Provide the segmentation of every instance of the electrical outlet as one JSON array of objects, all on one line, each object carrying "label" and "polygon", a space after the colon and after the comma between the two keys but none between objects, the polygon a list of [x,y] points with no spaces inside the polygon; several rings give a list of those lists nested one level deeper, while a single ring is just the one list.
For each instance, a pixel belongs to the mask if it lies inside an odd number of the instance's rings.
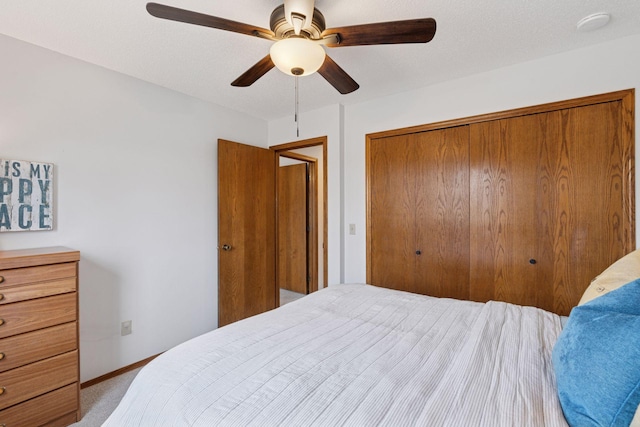
[{"label": "electrical outlet", "polygon": [[128,335],[132,333],[132,321],[130,320],[126,320],[128,321],[123,321],[121,325],[121,335],[123,336]]}]

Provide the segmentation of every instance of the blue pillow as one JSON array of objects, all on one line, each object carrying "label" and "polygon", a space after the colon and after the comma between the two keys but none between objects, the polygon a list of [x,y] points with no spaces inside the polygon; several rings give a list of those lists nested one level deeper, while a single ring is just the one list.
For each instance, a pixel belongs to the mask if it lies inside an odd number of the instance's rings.
[{"label": "blue pillow", "polygon": [[606,426],[610,427],[629,426],[640,403],[640,278],[580,306],[574,308],[565,327],[553,349],[553,364],[555,372],[560,402],[567,422],[572,426]]}]

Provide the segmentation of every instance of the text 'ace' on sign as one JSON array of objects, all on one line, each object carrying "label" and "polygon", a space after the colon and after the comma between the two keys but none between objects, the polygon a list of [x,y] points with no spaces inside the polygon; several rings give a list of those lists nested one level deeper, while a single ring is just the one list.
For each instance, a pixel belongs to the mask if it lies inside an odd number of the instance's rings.
[{"label": "text 'ace' on sign", "polygon": [[53,164],[16,160],[0,159],[0,232],[13,231],[48,230],[53,229]]}]

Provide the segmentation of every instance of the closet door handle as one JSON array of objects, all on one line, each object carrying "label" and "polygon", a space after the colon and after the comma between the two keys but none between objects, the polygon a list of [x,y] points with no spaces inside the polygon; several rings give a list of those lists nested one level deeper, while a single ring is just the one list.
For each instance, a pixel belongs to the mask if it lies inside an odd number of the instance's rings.
[{"label": "closet door handle", "polygon": [[529,263],[533,265],[537,263],[538,262],[534,259],[530,259],[529,262]]},{"label": "closet door handle", "polygon": [[231,245],[225,244],[221,246],[222,250],[226,251],[230,251],[232,249]]}]

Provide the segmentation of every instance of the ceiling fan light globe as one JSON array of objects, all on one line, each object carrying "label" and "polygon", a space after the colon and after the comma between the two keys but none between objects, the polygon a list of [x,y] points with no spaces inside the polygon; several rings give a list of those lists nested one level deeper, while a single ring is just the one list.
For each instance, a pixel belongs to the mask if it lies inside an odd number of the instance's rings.
[{"label": "ceiling fan light globe", "polygon": [[326,54],[322,46],[304,38],[288,38],[277,42],[273,44],[270,50],[270,55],[273,62],[279,70],[288,75],[306,76],[315,72],[321,67],[324,62]]}]

